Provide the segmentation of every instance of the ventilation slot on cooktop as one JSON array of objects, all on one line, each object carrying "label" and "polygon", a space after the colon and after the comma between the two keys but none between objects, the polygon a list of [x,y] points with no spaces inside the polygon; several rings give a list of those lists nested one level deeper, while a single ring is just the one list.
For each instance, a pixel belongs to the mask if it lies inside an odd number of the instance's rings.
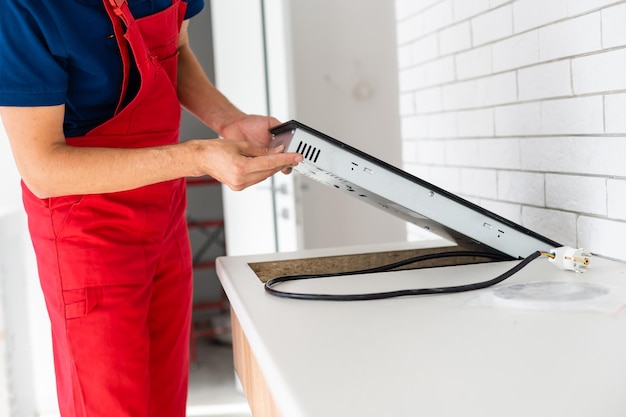
[{"label": "ventilation slot on cooktop", "polygon": [[320,151],[321,150],[301,141],[298,146],[296,152],[302,154],[304,158],[315,163],[319,159]]}]

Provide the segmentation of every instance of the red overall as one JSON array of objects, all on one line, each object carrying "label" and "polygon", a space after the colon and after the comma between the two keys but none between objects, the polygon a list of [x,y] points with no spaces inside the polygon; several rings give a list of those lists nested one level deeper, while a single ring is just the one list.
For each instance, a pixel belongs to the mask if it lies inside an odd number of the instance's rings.
[{"label": "red overall", "polygon": [[[192,287],[190,247],[185,218],[186,197],[184,178],[122,192],[97,195],[78,195],[44,199],[38,199],[23,185],[23,193],[42,286],[51,321],[58,395],[62,417],[112,417],[185,417],[189,358],[189,331]],[[179,140],[180,106],[176,92],[177,46],[178,36],[186,5],[178,0],[162,12],[135,21],[124,0],[103,0],[113,24],[125,67],[124,86],[128,83],[130,63],[128,49],[132,53],[141,79],[140,89],[128,104],[124,104],[124,88],[114,117],[81,137],[66,138],[70,146],[132,148],[171,144]]]}]

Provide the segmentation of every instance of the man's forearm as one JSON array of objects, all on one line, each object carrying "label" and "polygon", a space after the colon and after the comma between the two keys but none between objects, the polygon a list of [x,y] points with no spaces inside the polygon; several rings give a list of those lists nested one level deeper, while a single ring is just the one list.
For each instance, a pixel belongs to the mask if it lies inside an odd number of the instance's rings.
[{"label": "man's forearm", "polygon": [[204,123],[220,134],[224,127],[245,114],[238,109],[211,83],[192,50],[186,43],[179,48],[178,81],[178,95],[182,106]]}]

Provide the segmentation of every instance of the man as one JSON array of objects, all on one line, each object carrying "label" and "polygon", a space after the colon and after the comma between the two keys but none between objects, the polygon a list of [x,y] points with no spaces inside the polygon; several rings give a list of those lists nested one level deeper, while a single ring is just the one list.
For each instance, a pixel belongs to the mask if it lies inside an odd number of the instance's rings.
[{"label": "man", "polygon": [[[245,114],[232,105],[209,81],[190,48],[186,20],[202,10],[203,0],[66,0],[48,2],[40,0],[3,0],[0,16],[0,112],[23,183],[23,197],[37,259],[40,278],[51,322],[59,402],[62,416],[185,416],[187,385],[189,328],[191,305],[191,259],[185,219],[185,177],[209,175],[238,191],[300,162],[302,156],[269,149],[269,128],[279,122],[272,118]],[[178,141],[181,104],[225,139]]]}]

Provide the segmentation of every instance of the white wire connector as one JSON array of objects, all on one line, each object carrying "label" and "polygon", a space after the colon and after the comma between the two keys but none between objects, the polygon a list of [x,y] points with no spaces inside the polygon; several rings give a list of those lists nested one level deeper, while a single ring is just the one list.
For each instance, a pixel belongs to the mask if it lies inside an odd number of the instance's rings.
[{"label": "white wire connector", "polygon": [[575,248],[567,246],[560,247],[550,250],[550,254],[554,257],[549,257],[549,261],[556,265],[559,269],[574,271],[578,273],[583,273],[587,271],[590,265],[591,257],[590,253],[581,248]]}]

